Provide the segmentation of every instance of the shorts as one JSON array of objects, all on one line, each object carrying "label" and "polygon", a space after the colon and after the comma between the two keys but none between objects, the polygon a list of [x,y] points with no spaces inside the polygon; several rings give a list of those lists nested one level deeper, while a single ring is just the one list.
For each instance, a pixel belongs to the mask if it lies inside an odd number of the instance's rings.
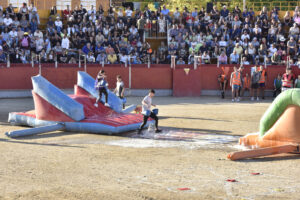
[{"label": "shorts", "polygon": [[259,86],[259,84],[257,83],[253,83],[251,86],[252,89],[257,89]]},{"label": "shorts", "polygon": [[293,89],[289,87],[282,87],[281,91],[282,89],[282,92],[286,90]]},{"label": "shorts", "polygon": [[265,87],[265,83],[259,83],[259,86],[260,88]]},{"label": "shorts", "polygon": [[234,85],[233,84],[232,89],[236,90],[240,89],[240,85]]}]

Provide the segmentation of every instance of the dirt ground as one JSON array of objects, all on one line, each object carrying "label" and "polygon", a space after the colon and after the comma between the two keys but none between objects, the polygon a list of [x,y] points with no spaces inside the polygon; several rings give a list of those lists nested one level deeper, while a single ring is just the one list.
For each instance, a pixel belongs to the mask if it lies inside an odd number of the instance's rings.
[{"label": "dirt ground", "polygon": [[[7,122],[8,112],[29,110],[33,108],[33,99],[0,99],[0,199],[99,199],[126,200],[139,199],[143,200],[212,199],[299,199],[300,183],[298,176],[300,172],[298,155],[287,155],[234,162],[226,159],[227,153],[238,150],[236,146],[238,137],[253,132],[257,132],[260,118],[270,104],[271,100],[256,102],[244,101],[240,103],[232,103],[230,99],[222,100],[216,97],[188,98],[158,97],[153,102],[158,105],[160,113],[160,124],[163,130],[171,129],[201,133],[234,136],[236,142],[210,144],[210,139],[205,139],[207,143],[199,143],[176,141],[155,141],[147,139],[126,137],[126,135],[116,136],[110,136],[80,133],[57,132],[15,139],[11,139],[5,136],[4,132],[24,128],[11,126]],[[140,103],[141,97],[130,97],[128,103]],[[236,179],[238,182],[227,182],[226,179]],[[251,175],[256,171],[261,175]],[[178,188],[189,188],[183,191]]]}]

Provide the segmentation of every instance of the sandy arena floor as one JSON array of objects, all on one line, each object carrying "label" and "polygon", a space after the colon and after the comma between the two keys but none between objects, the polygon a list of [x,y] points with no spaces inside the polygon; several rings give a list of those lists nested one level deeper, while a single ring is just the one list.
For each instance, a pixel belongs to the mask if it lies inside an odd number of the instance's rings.
[{"label": "sandy arena floor", "polygon": [[[0,99],[0,199],[99,199],[126,200],[139,199],[143,200],[212,199],[264,199],[299,199],[300,181],[297,177],[300,173],[299,162],[299,155],[284,155],[280,157],[269,157],[235,162],[227,160],[226,156],[229,152],[237,150],[237,141],[239,136],[258,131],[258,127],[260,118],[271,102],[270,100],[259,102],[244,101],[240,103],[232,103],[230,99],[222,100],[218,98],[207,97],[197,98],[183,98],[157,97],[154,101],[160,111],[160,124],[165,131],[181,131],[201,133],[197,141],[180,141],[158,140],[127,137],[135,133],[119,136],[108,136],[92,134],[57,132],[30,137],[15,139],[10,139],[3,134],[7,131],[25,128],[10,126],[7,121],[8,112],[29,110],[33,108],[33,99]],[[139,103],[142,98],[128,98],[129,103]],[[228,179],[237,179],[234,183],[225,181]],[[190,188],[183,192],[177,188]],[[257,171],[261,175],[251,175]]]}]

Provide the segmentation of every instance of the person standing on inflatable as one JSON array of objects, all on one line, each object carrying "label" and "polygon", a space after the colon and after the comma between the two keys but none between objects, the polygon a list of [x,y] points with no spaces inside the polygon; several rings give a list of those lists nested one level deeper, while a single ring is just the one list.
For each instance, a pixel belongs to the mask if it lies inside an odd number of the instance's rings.
[{"label": "person standing on inflatable", "polygon": [[230,85],[232,88],[232,102],[237,101],[239,102],[240,100],[239,93],[238,95],[239,91],[240,86],[241,88],[242,79],[240,71],[238,71],[236,65],[234,68],[234,72],[232,72],[230,81]]},{"label": "person standing on inflatable", "polygon": [[295,79],[295,75],[292,73],[291,68],[287,68],[286,71],[286,72],[287,73],[283,74],[282,79],[282,92],[289,89],[293,88],[293,84]]},{"label": "person standing on inflatable", "polygon": [[108,95],[107,88],[108,84],[106,80],[106,74],[104,70],[100,70],[100,71],[97,76],[95,83],[95,88],[99,91],[99,95],[97,99],[95,105],[94,103],[95,107],[98,107],[98,102],[101,102],[102,96],[103,93],[105,96],[105,103],[104,105],[108,107],[109,107],[108,100]]},{"label": "person standing on inflatable", "polygon": [[125,89],[124,84],[124,83],[121,76],[119,75],[117,75],[117,79],[116,88],[115,87],[114,93],[122,100],[123,104],[123,109],[125,109],[125,105],[126,99],[124,96]]},{"label": "person standing on inflatable", "polygon": [[141,134],[142,129],[143,129],[147,122],[149,117],[155,120],[155,125],[156,131],[154,132],[158,133],[162,131],[158,129],[158,120],[157,113],[153,112],[155,110],[151,111],[151,106],[157,107],[155,106],[157,105],[152,104],[152,99],[155,95],[155,90],[152,89],[148,92],[150,93],[146,96],[144,98],[142,102],[142,113],[144,116],[143,123],[140,127],[138,131],[138,134]]},{"label": "person standing on inflatable", "polygon": [[264,96],[266,84],[267,78],[267,73],[263,66],[260,66],[260,77],[259,84],[259,88],[261,95],[262,99],[266,98]]}]

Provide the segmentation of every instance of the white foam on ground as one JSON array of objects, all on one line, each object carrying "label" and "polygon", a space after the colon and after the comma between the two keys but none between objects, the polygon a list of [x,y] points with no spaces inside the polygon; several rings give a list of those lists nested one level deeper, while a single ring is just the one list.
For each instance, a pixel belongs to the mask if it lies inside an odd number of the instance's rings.
[{"label": "white foam on ground", "polygon": [[210,134],[203,134],[199,135],[195,138],[190,139],[187,141],[177,139],[172,141],[172,138],[165,139],[161,139],[162,135],[164,137],[169,135],[166,134],[156,134],[147,132],[139,138],[133,138],[121,140],[115,140],[107,141],[103,144],[110,145],[135,148],[168,148],[181,147],[191,149],[202,147],[213,148],[221,148],[225,146],[229,146],[228,144],[237,142],[239,137],[237,136],[224,135]]}]

